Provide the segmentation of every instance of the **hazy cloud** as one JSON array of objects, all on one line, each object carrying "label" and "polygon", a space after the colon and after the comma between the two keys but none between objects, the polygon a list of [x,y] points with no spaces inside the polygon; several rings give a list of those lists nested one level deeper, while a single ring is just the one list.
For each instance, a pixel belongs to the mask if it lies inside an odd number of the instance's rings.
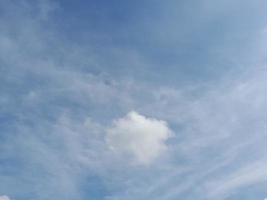
[{"label": "hazy cloud", "polygon": [[8,196],[4,195],[5,196],[0,196],[0,200],[10,200],[10,198]]}]

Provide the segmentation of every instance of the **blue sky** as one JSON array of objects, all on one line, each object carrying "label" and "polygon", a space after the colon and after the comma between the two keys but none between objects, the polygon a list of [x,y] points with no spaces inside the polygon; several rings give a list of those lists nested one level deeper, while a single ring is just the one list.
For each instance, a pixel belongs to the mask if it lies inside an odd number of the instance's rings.
[{"label": "blue sky", "polygon": [[111,0],[107,1],[101,0],[76,1],[66,0],[2,0],[0,6],[0,200],[150,200],[181,200],[247,200],[254,199],[264,200],[267,196],[267,152],[266,148],[267,130],[267,83],[266,55],[267,27],[266,1],[261,0],[205,0],[201,1],[185,0],[147,0],[143,1]]}]

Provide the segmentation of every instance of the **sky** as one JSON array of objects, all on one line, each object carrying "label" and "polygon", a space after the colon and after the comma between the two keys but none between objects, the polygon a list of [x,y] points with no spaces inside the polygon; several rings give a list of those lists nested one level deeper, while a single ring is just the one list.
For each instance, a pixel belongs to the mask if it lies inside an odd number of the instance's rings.
[{"label": "sky", "polygon": [[267,2],[263,0],[163,0],[131,0],[1,0],[0,5],[0,200],[180,200],[267,200],[267,151],[266,147],[267,131],[267,12]]}]

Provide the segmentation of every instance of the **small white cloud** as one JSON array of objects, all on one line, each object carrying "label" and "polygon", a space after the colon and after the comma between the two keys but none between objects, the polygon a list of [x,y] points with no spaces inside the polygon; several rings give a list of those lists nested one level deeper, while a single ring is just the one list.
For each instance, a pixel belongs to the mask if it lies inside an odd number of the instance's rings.
[{"label": "small white cloud", "polygon": [[8,196],[4,195],[5,196],[0,196],[0,200],[10,200],[10,198]]},{"label": "small white cloud", "polygon": [[117,120],[113,122],[113,126],[107,130],[107,135],[106,139],[110,149],[111,149],[118,153],[126,155],[131,156],[140,164],[149,164],[161,154],[165,151],[167,147],[165,143],[167,139],[171,136],[171,131],[168,127],[167,123],[164,121],[146,117],[141,115],[136,112],[132,111],[124,117]]}]

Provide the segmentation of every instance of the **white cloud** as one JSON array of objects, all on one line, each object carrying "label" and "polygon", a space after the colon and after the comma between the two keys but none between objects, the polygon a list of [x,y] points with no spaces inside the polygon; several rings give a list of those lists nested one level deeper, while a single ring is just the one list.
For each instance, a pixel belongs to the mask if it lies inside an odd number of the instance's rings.
[{"label": "white cloud", "polygon": [[0,196],[0,200],[10,200],[10,198],[8,196],[4,195],[5,196]]},{"label": "white cloud", "polygon": [[136,112],[132,111],[124,117],[114,121],[113,126],[107,130],[107,134],[106,139],[108,144],[111,149],[118,153],[126,155],[131,156],[140,164],[149,164],[161,154],[165,151],[167,147],[165,142],[171,135],[171,131],[165,121],[159,120],[152,118],[148,118],[139,114]]}]

